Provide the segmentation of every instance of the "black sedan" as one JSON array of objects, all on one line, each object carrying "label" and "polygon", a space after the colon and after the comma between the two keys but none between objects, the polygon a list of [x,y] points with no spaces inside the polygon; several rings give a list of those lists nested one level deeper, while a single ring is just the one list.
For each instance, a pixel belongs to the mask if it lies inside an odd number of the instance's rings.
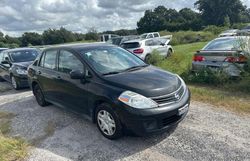
[{"label": "black sedan", "polygon": [[12,84],[13,88],[17,90],[24,87],[30,87],[28,86],[27,73],[27,67],[35,60],[38,55],[40,51],[36,49],[32,48],[17,48],[15,49],[11,49],[2,51],[0,54],[0,81],[4,81],[4,80],[9,82]]},{"label": "black sedan", "polygon": [[119,138],[124,130],[129,130],[138,135],[142,135],[165,131],[171,127],[177,125],[186,115],[188,111],[190,99],[190,93],[184,82],[179,76],[147,64],[137,56],[119,47],[105,44],[85,44],[83,45],[73,45],[63,46],[45,49],[43,53],[34,62],[28,69],[28,74],[29,82],[37,101],[39,105],[46,106],[49,102],[61,107],[76,111],[79,113],[84,114],[94,122],[96,122],[101,133],[106,137],[110,139],[114,139]]}]

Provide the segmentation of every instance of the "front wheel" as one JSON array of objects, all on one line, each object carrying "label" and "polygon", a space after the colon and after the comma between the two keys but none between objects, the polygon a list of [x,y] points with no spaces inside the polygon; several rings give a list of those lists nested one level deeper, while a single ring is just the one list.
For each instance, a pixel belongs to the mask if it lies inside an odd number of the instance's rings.
[{"label": "front wheel", "polygon": [[145,62],[149,64],[150,63],[151,55],[149,53],[147,56],[146,54],[145,61]]},{"label": "front wheel", "polygon": [[96,114],[96,120],[97,126],[99,130],[102,134],[105,137],[112,140],[120,138],[122,135],[122,127],[118,117],[117,116],[108,104],[103,104],[99,106],[98,106]]},{"label": "front wheel", "polygon": [[37,102],[40,106],[44,107],[48,105],[50,104],[46,101],[45,100],[43,93],[41,89],[38,84],[36,84],[33,89],[33,92]]},{"label": "front wheel", "polygon": [[14,76],[11,76],[11,82],[12,86],[15,90],[19,90],[20,88],[19,82],[17,80]]}]

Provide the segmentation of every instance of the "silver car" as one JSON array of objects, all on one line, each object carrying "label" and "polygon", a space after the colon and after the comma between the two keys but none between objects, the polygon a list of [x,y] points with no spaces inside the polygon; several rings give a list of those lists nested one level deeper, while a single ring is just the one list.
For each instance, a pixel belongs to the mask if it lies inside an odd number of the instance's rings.
[{"label": "silver car", "polygon": [[198,71],[206,69],[209,69],[213,71],[218,71],[222,70],[230,76],[240,76],[241,72],[241,68],[246,64],[247,60],[246,54],[249,49],[249,47],[247,50],[247,48],[249,41],[249,37],[243,36],[237,36],[233,37],[228,37],[218,38],[210,42],[201,50],[196,53],[193,58],[192,66],[192,70],[194,71]]}]

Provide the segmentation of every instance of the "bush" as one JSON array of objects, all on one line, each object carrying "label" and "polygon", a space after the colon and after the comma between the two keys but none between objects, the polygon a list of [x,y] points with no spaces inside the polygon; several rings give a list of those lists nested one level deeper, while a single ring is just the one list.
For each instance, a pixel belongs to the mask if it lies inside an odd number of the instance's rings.
[{"label": "bush", "polygon": [[236,29],[241,29],[249,25],[248,23],[235,23],[237,24],[233,24],[231,27],[231,28]]},{"label": "bush", "polygon": [[172,41],[170,42],[172,46],[173,45],[185,44],[199,42],[204,42],[209,41],[216,37],[215,35],[210,32],[202,32],[186,31],[172,32],[161,31],[160,34],[161,36],[168,35],[173,35]]},{"label": "bush", "polygon": [[158,53],[160,52],[155,51],[154,50],[150,56],[150,59],[149,57],[148,63],[156,66],[157,65],[162,61],[164,60],[164,56],[162,56]]},{"label": "bush", "polygon": [[190,83],[194,83],[205,84],[219,86],[224,84],[229,83],[231,82],[231,78],[227,74],[222,71],[213,71],[209,69],[205,69],[195,73],[190,71],[186,73],[183,73],[182,76],[184,80]]},{"label": "bush", "polygon": [[210,32],[214,34],[214,35],[218,35],[224,31],[228,29],[228,27],[221,27],[210,25],[211,26],[207,26],[203,31],[208,32]]}]

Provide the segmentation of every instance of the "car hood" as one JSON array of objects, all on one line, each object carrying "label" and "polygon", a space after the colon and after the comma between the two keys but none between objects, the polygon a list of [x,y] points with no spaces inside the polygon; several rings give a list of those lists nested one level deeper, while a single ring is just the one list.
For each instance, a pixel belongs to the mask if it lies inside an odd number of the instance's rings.
[{"label": "car hood", "polygon": [[138,70],[129,72],[126,72],[114,75],[105,76],[104,79],[110,84],[114,86],[122,88],[125,90],[129,90],[143,95],[147,97],[155,97],[169,94],[175,91],[179,88],[181,84],[181,80],[178,77],[178,76],[171,73],[152,66],[148,66],[148,67]]},{"label": "car hood", "polygon": [[33,61],[28,61],[30,62],[25,62],[13,63],[13,65],[22,67],[26,69],[29,68],[27,67],[33,63]]}]

